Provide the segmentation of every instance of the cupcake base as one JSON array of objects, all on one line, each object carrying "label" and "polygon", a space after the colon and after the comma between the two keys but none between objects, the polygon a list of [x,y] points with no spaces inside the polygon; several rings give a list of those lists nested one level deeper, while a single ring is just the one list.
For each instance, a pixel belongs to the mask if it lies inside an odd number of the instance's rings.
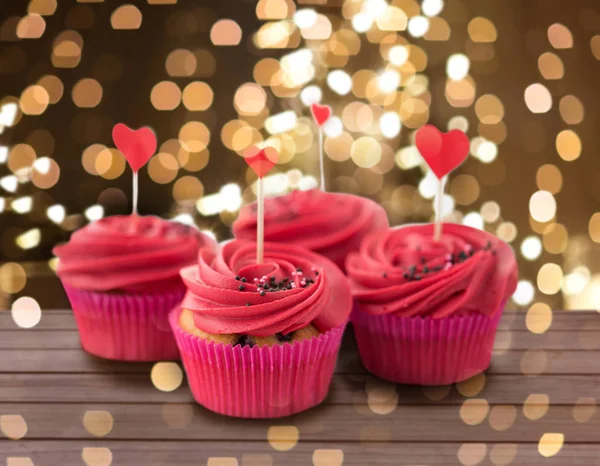
[{"label": "cupcake base", "polygon": [[166,293],[132,295],[88,292],[64,286],[75,316],[83,349],[89,353],[102,358],[125,361],[145,361],[178,360],[179,355],[176,343],[168,322],[169,312],[181,303],[185,292],[183,289]]},{"label": "cupcake base", "polygon": [[487,369],[490,363],[496,331],[504,308],[504,304],[491,318],[481,314],[477,314],[436,319],[419,317],[374,316],[363,312],[356,306],[352,314],[352,322],[358,347],[363,363],[368,371],[379,377],[396,383],[416,385],[447,385],[465,380]]},{"label": "cupcake base", "polygon": [[211,411],[228,416],[247,418],[275,418],[288,416],[311,408],[321,403],[327,395],[335,367],[345,324],[313,338],[295,342],[262,347],[234,346],[205,340],[184,331],[179,324],[181,311],[178,307],[170,315],[170,319],[192,394],[198,403]]}]

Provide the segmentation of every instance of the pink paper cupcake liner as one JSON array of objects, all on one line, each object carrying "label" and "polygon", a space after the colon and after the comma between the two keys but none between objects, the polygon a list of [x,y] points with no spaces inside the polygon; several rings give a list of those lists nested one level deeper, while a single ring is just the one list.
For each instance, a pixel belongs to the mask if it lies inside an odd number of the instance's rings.
[{"label": "pink paper cupcake liner", "polygon": [[179,325],[180,309],[174,309],[169,318],[175,335],[191,391],[196,401],[207,409],[227,416],[247,418],[275,418],[287,416],[306,410],[321,403],[327,395],[335,367],[345,324],[316,337],[288,344],[259,347],[235,346],[210,342],[185,332]]},{"label": "pink paper cupcake liner", "polygon": [[366,369],[378,377],[397,383],[420,385],[447,385],[465,380],[487,369],[490,363],[496,331],[504,308],[504,304],[491,318],[482,314],[450,317],[439,319],[416,317],[374,316],[364,312],[355,306],[352,315],[352,321],[359,352]]},{"label": "pink paper cupcake liner", "polygon": [[168,321],[169,312],[181,303],[186,289],[154,294],[114,294],[82,291],[63,285],[72,306],[84,350],[96,356],[108,359],[128,361],[144,361],[179,360],[179,355],[177,346]]}]

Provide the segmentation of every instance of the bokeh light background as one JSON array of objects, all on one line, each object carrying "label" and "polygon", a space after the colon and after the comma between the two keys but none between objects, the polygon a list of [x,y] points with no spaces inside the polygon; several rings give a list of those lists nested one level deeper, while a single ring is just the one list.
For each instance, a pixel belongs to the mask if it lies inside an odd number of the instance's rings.
[{"label": "bokeh light background", "polygon": [[385,207],[393,224],[431,220],[436,183],[413,145],[414,130],[429,121],[444,130],[456,128],[466,131],[471,141],[471,156],[450,178],[443,206],[448,219],[491,231],[515,247],[522,277],[513,301],[531,313],[532,321],[550,323],[552,309],[596,309],[600,307],[600,161],[596,142],[600,64],[600,5],[594,0],[481,1],[477,0],[275,0],[216,2],[184,0],[105,1],[101,0],[26,0],[2,3],[0,28],[0,308],[28,309],[26,327],[35,325],[39,317],[31,308],[67,306],[53,273],[52,247],[78,228],[104,216],[131,211],[131,173],[120,153],[112,146],[111,129],[119,121],[134,127],[150,125],[158,135],[159,150],[140,174],[140,211],[190,223],[225,239],[241,205],[254,199],[254,177],[240,155],[249,145],[265,141],[281,152],[276,173],[265,180],[268,193],[274,195],[315,186],[318,173],[317,133],[308,111],[314,101],[332,105],[335,117],[325,125],[326,178],[329,189],[373,198]]}]

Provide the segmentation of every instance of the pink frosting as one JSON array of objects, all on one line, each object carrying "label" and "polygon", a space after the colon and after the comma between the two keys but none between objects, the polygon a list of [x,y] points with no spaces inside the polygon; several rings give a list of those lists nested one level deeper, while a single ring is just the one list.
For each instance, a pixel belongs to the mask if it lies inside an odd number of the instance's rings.
[{"label": "pink frosting", "polygon": [[476,312],[491,316],[515,291],[518,278],[517,264],[512,250],[508,245],[489,233],[456,224],[444,224],[442,237],[439,242],[433,241],[433,225],[409,226],[369,235],[362,244],[359,252],[349,255],[347,262],[347,271],[352,283],[353,293],[363,311],[374,315],[391,314],[399,317],[424,316],[439,318]]},{"label": "pink frosting", "polygon": [[[389,225],[385,210],[373,201],[360,197],[347,194],[327,193],[317,190],[294,191],[287,195],[266,199],[265,204],[265,241],[295,244],[312,250],[329,258],[343,269],[348,252],[358,250],[361,241],[369,232],[386,229]],[[236,238],[254,241],[256,237],[256,203],[241,209],[239,217],[233,224],[233,233]]]},{"label": "pink frosting", "polygon": [[108,291],[115,290],[132,293],[150,293],[167,289],[177,286],[183,286],[179,274],[180,269],[195,262],[199,248],[206,246],[213,249],[217,247],[216,242],[197,230],[179,223],[164,220],[157,217],[131,215],[133,216],[113,216],[94,222],[75,232],[68,243],[56,247],[53,252],[59,259],[58,274],[62,280],[75,288],[92,291]]},{"label": "pink frosting", "polygon": [[[192,310],[196,326],[206,332],[213,334],[245,334],[260,337],[273,335],[280,332],[286,334],[312,323],[322,333],[347,321],[352,305],[351,292],[346,278],[331,261],[305,249],[291,245],[266,243],[264,264],[256,264],[256,244],[248,241],[235,240],[227,243],[218,253],[208,248],[200,251],[198,264],[181,270],[181,275],[188,289],[181,308]],[[269,278],[273,275],[278,283],[287,278],[294,283],[294,288],[260,294],[254,279],[260,280],[264,276]],[[314,280],[315,282],[302,287],[302,279]]]}]

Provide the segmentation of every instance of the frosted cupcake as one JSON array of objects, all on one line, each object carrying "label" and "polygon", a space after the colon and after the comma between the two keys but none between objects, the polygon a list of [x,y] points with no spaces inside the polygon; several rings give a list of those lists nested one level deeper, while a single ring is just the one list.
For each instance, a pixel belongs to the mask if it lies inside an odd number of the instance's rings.
[{"label": "frosted cupcake", "polygon": [[293,245],[266,243],[264,264],[256,265],[256,245],[251,242],[235,240],[226,244],[217,253],[207,248],[200,252],[198,264],[182,270],[181,275],[189,290],[180,308],[171,313],[171,322],[177,341],[192,393],[197,402],[211,410],[225,415],[250,418],[270,418],[286,416],[308,409],[322,402],[328,392],[345,326],[352,307],[352,299],[346,278],[332,262],[312,252]]},{"label": "frosted cupcake", "polygon": [[[380,205],[368,199],[347,194],[327,193],[320,190],[294,191],[286,195],[267,199],[265,203],[265,241],[297,245],[314,251],[330,259],[344,271],[346,254],[358,249],[363,238],[370,232],[387,229],[389,225],[386,212]],[[256,203],[242,207],[239,217],[233,224],[233,233],[236,238],[254,241],[256,237]]]},{"label": "frosted cupcake", "polygon": [[200,247],[216,248],[216,242],[194,229],[181,224],[160,219],[156,217],[131,215],[109,217],[90,224],[74,233],[69,242],[53,249],[59,260],[57,272],[71,303],[77,323],[83,348],[94,355],[110,359],[133,361],[146,361],[178,359],[177,347],[168,323],[168,313],[180,303],[185,293],[185,287],[179,275],[180,268],[195,262]]},{"label": "frosted cupcake", "polygon": [[515,290],[518,277],[517,265],[511,247],[491,234],[462,225],[444,224],[441,241],[433,241],[433,225],[410,226],[370,235],[364,240],[358,253],[351,254],[347,261],[347,273],[351,280],[355,304],[352,320],[361,357],[367,369],[379,377],[399,383],[430,385],[443,385],[465,380],[488,368],[496,332],[505,304]]}]

